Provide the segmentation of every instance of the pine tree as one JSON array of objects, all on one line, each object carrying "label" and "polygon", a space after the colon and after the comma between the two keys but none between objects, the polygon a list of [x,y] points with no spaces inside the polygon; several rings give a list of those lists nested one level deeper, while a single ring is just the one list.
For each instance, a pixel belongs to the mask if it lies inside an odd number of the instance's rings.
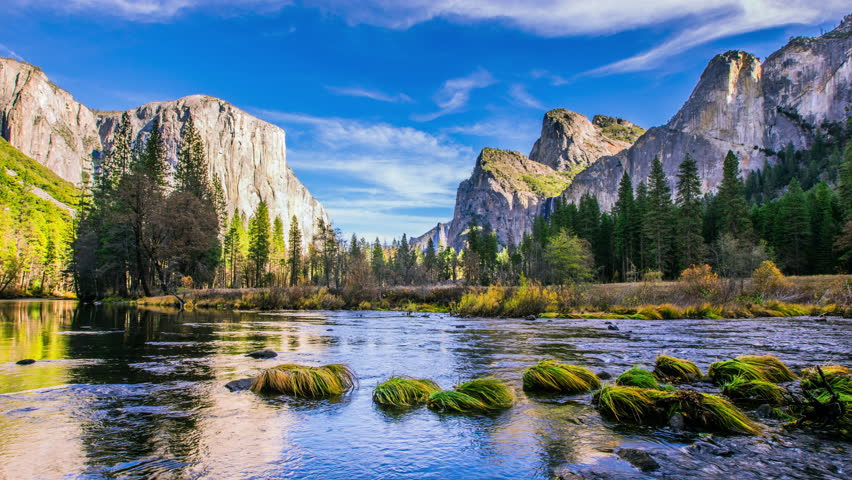
[{"label": "pine tree", "polygon": [[288,237],[288,241],[290,272],[290,286],[294,286],[298,284],[299,280],[299,274],[301,270],[301,257],[302,253],[301,238],[301,234],[297,218],[293,214],[291,221]]},{"label": "pine tree", "polygon": [[270,225],[268,209],[266,202],[261,199],[249,223],[249,247],[248,258],[251,263],[253,271],[253,286],[256,287],[262,286],[264,274],[265,274],[270,252]]},{"label": "pine tree", "polygon": [[437,257],[433,239],[430,237],[428,241],[424,256],[424,266],[426,269],[428,278],[432,281],[434,276],[433,274],[437,264]]},{"label": "pine tree", "polygon": [[643,219],[643,233],[646,240],[647,250],[648,268],[666,273],[671,273],[669,257],[671,250],[671,230],[672,213],[671,190],[665,175],[662,164],[658,157],[655,157],[652,163],[652,167],[648,182],[646,209]]},{"label": "pine tree", "polygon": [[626,170],[620,181],[618,192],[618,198],[613,209],[614,221],[614,237],[613,242],[615,250],[622,281],[627,281],[627,273],[631,268],[633,264],[634,238],[634,221],[633,217],[635,209],[633,190],[631,179]]},{"label": "pine tree", "polygon": [[127,172],[132,162],[133,156],[133,134],[128,113],[124,112],[114,134],[112,147],[106,151],[102,160],[96,171],[95,178],[95,191],[97,196],[102,199],[115,188],[120,180]]},{"label": "pine tree", "polygon": [[739,238],[749,237],[753,234],[748,214],[748,207],[745,197],[743,181],[739,175],[739,160],[733,152],[729,151],[725,158],[723,168],[723,178],[718,190],[717,197],[720,219],[720,229],[719,234],[729,233]]},{"label": "pine tree", "polygon": [[834,273],[835,256],[832,248],[839,229],[833,213],[834,194],[825,182],[820,182],[813,188],[809,197],[812,239],[808,264],[809,264],[811,273],[822,274]]},{"label": "pine tree", "polygon": [[165,187],[168,166],[165,147],[160,129],[160,121],[158,116],[154,116],[151,132],[145,145],[138,157],[136,164],[136,170],[147,176],[160,188]]},{"label": "pine tree", "polygon": [[633,257],[637,259],[637,266],[640,271],[645,271],[649,264],[650,259],[649,257],[647,237],[645,233],[644,223],[646,218],[646,213],[648,209],[648,188],[645,181],[641,181],[638,185],[636,191],[634,221],[634,230],[636,237],[635,244],[636,248]]},{"label": "pine tree", "polygon": [[689,266],[701,264],[704,256],[704,247],[702,231],[702,211],[701,184],[696,161],[687,154],[678,171],[677,194],[676,200],[677,212],[677,233],[680,262],[677,269],[681,269]]},{"label": "pine tree", "polygon": [[807,271],[807,249],[810,245],[811,237],[811,224],[805,195],[796,178],[793,178],[784,196],[780,199],[778,214],[780,218],[775,219],[781,230],[781,240],[778,244],[779,257],[790,273],[801,274]]},{"label": "pine tree", "polygon": [[374,275],[380,286],[384,283],[385,264],[385,259],[384,250],[377,236],[372,248],[371,259],[371,268]]},{"label": "pine tree", "polygon": [[206,158],[205,149],[200,135],[196,129],[191,115],[189,115],[183,129],[182,138],[174,177],[177,190],[191,194],[200,199],[212,201],[214,196],[208,172],[208,164]]},{"label": "pine tree", "polygon": [[280,217],[276,216],[273,223],[270,256],[270,260],[273,270],[273,276],[276,286],[282,286],[286,268],[286,255],[285,236],[283,223]]}]

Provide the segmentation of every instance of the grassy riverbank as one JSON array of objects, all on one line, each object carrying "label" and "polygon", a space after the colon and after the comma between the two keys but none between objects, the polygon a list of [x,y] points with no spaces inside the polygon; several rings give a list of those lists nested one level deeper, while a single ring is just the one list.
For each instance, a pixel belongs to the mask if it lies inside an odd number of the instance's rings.
[{"label": "grassy riverbank", "polygon": [[[188,290],[179,294],[189,308],[276,310],[281,309],[313,309],[393,310],[417,312],[451,312],[459,315],[493,317],[520,317],[536,315],[552,318],[666,319],[685,318],[740,318],[819,315],[852,315],[852,275],[789,277],[769,289],[758,285],[751,279],[720,281],[716,289],[702,289],[683,281],[673,282],[644,282],[546,287],[531,283],[517,287],[448,285],[385,288],[349,295],[322,287],[302,286],[288,288]],[[180,307],[180,301],[173,296],[139,298],[139,305]]]}]

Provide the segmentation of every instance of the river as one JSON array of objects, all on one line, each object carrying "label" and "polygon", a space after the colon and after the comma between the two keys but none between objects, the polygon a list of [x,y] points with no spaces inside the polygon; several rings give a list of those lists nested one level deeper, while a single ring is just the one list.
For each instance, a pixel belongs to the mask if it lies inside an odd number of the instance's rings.
[{"label": "river", "polygon": [[[650,368],[659,352],[690,359],[705,370],[712,361],[743,354],[774,354],[794,369],[827,362],[852,366],[852,322],[840,318],[821,322],[809,318],[647,321],[475,319],[438,314],[406,314],[398,312],[178,312],[116,305],[79,306],[69,301],[0,301],[0,479],[105,478],[311,478],[336,479],[563,478],[849,478],[852,473],[852,446],[819,433],[782,430],[779,421],[752,416],[770,427],[764,437],[702,435],[661,428],[624,428],[601,418],[591,405],[591,395],[541,398],[526,397],[519,386],[522,369],[547,357],[616,375],[637,363]],[[406,413],[382,411],[371,402],[372,387],[393,374],[432,378],[445,388],[480,375],[504,377],[517,391],[519,400],[515,407],[494,415],[440,414],[421,407]],[[307,401],[256,395],[248,391],[231,392],[223,385],[279,363],[348,363],[358,375],[360,387],[339,399]],[[626,447],[646,450],[662,465],[658,471],[642,473],[613,452]],[[279,352],[277,359],[257,360],[243,355],[266,347]],[[38,360],[32,365],[14,364],[23,357]]]}]

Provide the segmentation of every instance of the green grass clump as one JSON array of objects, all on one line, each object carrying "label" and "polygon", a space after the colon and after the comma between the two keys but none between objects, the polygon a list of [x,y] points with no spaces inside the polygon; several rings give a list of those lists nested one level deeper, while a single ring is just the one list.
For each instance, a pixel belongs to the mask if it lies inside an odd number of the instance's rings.
[{"label": "green grass clump", "polygon": [[730,382],[736,377],[740,377],[746,380],[761,380],[775,383],[791,381],[797,377],[776,357],[767,355],[759,356],[740,356],[730,360],[715,362],[709,367],[708,374],[717,385],[723,385]]},{"label": "green grass clump", "polygon": [[784,398],[785,389],[771,382],[763,380],[748,379],[740,376],[738,376],[722,386],[722,393],[731,399],[738,400],[758,401],[778,405],[784,402]]},{"label": "green grass clump", "polygon": [[[826,365],[820,367],[827,382],[838,396],[839,400],[843,402],[852,402],[852,370],[842,366],[836,365]],[[816,367],[810,367],[802,370],[802,377],[801,386],[803,390],[807,390],[813,393],[819,401],[825,402],[831,400],[831,395],[824,385],[818,374]]]},{"label": "green grass clump", "polygon": [[600,387],[600,381],[596,375],[589,370],[579,366],[560,364],[552,360],[546,360],[524,370],[522,378],[524,389],[530,391],[536,391],[574,394],[587,392]]},{"label": "green grass clump", "polygon": [[488,409],[484,403],[466,394],[454,390],[452,391],[440,391],[431,394],[428,399],[428,407],[435,410],[446,412],[458,412],[458,413],[487,411]]},{"label": "green grass clump", "polygon": [[728,401],[718,396],[698,392],[693,390],[684,389],[667,395],[658,404],[668,406],[668,415],[680,414],[684,417],[685,423],[692,428],[702,431],[735,432],[757,435],[761,434],[761,427]]},{"label": "green grass clump", "polygon": [[502,310],[502,305],[504,298],[504,292],[502,288],[495,286],[491,286],[484,292],[470,292],[463,295],[454,309],[457,314],[464,316],[471,316],[494,317],[499,316]]},{"label": "green grass clump", "polygon": [[253,380],[249,390],[256,393],[281,393],[303,398],[322,398],[342,394],[354,387],[357,380],[354,373],[346,364],[332,364],[316,367],[293,364],[283,364],[265,370]]},{"label": "green grass clump", "polygon": [[699,368],[691,361],[666,355],[659,355],[656,359],[653,374],[660,380],[667,381],[673,383],[688,383],[696,381],[701,378],[702,374]]},{"label": "green grass clump", "polygon": [[620,386],[630,386],[649,389],[661,389],[661,387],[653,373],[644,369],[636,367],[633,367],[617,377],[615,383]]},{"label": "green grass clump", "polygon": [[433,381],[426,379],[417,379],[405,377],[398,377],[394,376],[378,385],[374,390],[373,395],[374,402],[380,405],[401,408],[415,406],[424,403],[428,400],[430,394],[440,391],[440,387]]},{"label": "green grass clump", "polygon": [[737,356],[736,360],[758,367],[763,373],[767,381],[775,383],[788,382],[796,379],[795,374],[782,362],[776,357],[769,355],[750,355],[748,356]]},{"label": "green grass clump", "polygon": [[507,408],[511,407],[515,400],[515,396],[511,389],[500,380],[492,377],[483,377],[459,384],[455,389],[455,391],[465,394],[481,402],[489,409],[493,410]]},{"label": "green grass clump", "polygon": [[603,415],[610,417],[618,421],[638,424],[659,422],[658,413],[654,403],[666,394],[657,390],[628,386],[616,386],[606,385],[593,395],[593,403]]}]

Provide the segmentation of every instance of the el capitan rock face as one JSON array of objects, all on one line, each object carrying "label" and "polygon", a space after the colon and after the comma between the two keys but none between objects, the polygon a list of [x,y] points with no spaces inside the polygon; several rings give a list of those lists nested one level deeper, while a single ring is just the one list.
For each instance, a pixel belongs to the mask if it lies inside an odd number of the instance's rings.
[{"label": "el capitan rock face", "polygon": [[595,195],[604,209],[610,209],[616,200],[618,184],[625,170],[636,184],[648,176],[653,158],[659,155],[671,185],[675,184],[677,167],[687,154],[697,160],[703,191],[714,191],[721,182],[724,155],[730,150],[739,156],[742,172],[756,170],[775,159],[773,152],[782,150],[791,142],[796,149],[808,148],[814,140],[817,128],[824,123],[846,122],[846,108],[852,101],[852,18],[848,15],[838,28],[818,38],[795,38],[761,63],[755,56],[744,52],[733,51],[718,55],[710,61],[689,99],[667,125],[650,129],[631,147],[616,155],[603,157],[577,176],[563,195],[568,201],[576,202],[587,192]]},{"label": "el capitan rock face", "polygon": [[23,153],[49,168],[63,178],[75,184],[80,184],[84,172],[91,172],[92,155],[100,151],[101,147],[96,128],[96,119],[93,112],[75,100],[69,93],[50,82],[45,74],[37,67],[10,59],[0,58],[0,135]]},{"label": "el capitan rock face", "polygon": [[[182,129],[190,112],[205,145],[211,174],[221,179],[229,215],[235,208],[247,216],[251,214],[262,197],[268,202],[271,216],[280,216],[287,229],[293,214],[297,217],[303,236],[303,245],[307,244],[314,232],[318,217],[329,222],[329,217],[322,206],[295,176],[286,161],[285,132],[278,127],[261,120],[220,99],[201,95],[195,95],[173,101],[151,103],[128,111],[134,133],[144,140],[149,135],[154,117],[159,117],[170,163],[175,164]],[[113,134],[123,112],[95,112],[77,102],[70,94],[51,83],[39,68],[10,59],[0,59],[0,134],[16,147],[71,182],[79,184],[103,149],[111,145]]]}]

